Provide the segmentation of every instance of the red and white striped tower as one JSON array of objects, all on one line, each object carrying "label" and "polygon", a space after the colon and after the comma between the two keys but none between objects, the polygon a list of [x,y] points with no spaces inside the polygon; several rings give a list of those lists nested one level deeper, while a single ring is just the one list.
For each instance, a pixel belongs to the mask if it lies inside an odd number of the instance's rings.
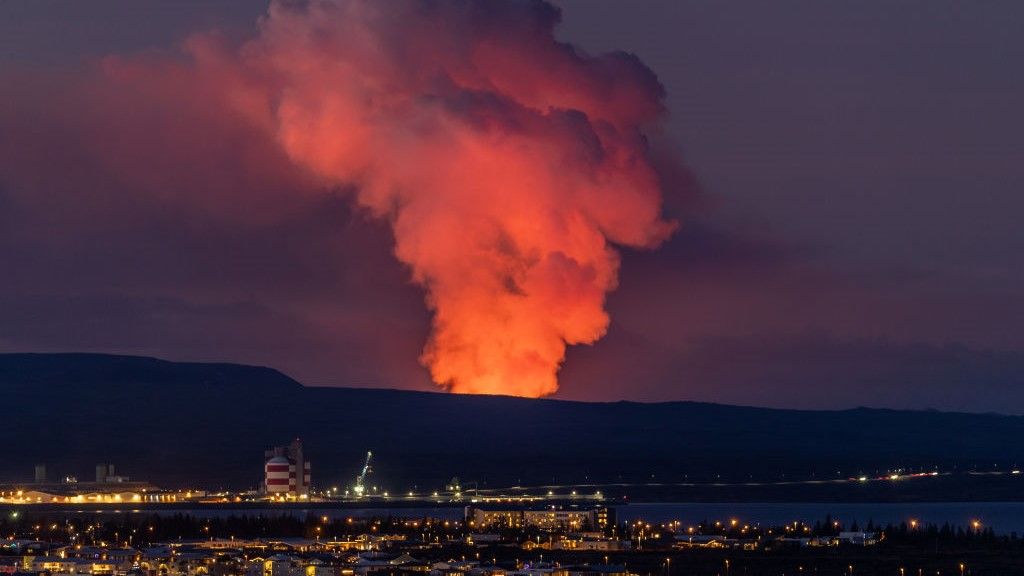
[{"label": "red and white striped tower", "polygon": [[265,466],[265,486],[267,494],[284,494],[294,489],[292,482],[291,473],[292,465],[286,457],[282,456],[276,456],[267,460]]}]

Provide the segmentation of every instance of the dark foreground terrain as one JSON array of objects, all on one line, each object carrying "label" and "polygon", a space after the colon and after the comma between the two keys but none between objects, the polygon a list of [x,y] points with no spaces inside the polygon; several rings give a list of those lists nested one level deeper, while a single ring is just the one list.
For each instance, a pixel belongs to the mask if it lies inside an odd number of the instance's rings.
[{"label": "dark foreground terrain", "polygon": [[[34,464],[45,463],[51,478],[72,474],[88,480],[97,462],[115,463],[120,473],[167,487],[248,488],[260,483],[264,449],[301,436],[312,464],[314,483],[323,486],[351,484],[367,449],[375,451],[374,479],[392,490],[432,491],[454,476],[479,489],[598,483],[649,483],[649,498],[709,500],[929,500],[944,499],[1019,500],[1024,494],[1015,478],[967,476],[969,470],[1009,470],[1024,462],[1024,443],[1011,441],[1024,436],[1024,418],[1013,416],[863,409],[839,411],[791,411],[692,403],[592,403],[362,389],[307,387],[272,369],[237,365],[172,363],[148,358],[95,355],[0,355],[1,436],[5,455],[0,461],[0,482],[30,481]],[[794,480],[838,480],[865,475],[874,477],[895,470],[952,472],[930,482],[798,485],[777,484]],[[633,488],[608,486],[609,496],[630,495]]]}]

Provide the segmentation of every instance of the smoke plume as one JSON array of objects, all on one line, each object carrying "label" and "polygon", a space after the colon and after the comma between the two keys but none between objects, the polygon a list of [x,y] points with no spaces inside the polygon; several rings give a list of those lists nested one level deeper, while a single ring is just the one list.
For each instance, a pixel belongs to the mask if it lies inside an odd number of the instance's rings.
[{"label": "smoke plume", "polygon": [[615,246],[654,248],[671,234],[675,224],[662,220],[659,176],[652,165],[645,133],[658,129],[664,114],[662,88],[654,74],[634,57],[623,53],[589,56],[555,39],[559,10],[542,1],[470,0],[350,0],[293,2],[273,1],[256,37],[235,50],[213,37],[193,37],[188,48],[204,78],[215,78],[233,111],[271,132],[288,157],[328,185],[352,190],[360,206],[392,224],[396,257],[411,269],[413,281],[424,287],[434,326],[421,358],[436,383],[454,392],[542,396],[554,393],[567,345],[593,343],[604,335],[610,322],[604,306],[607,293],[616,287],[619,259]]}]

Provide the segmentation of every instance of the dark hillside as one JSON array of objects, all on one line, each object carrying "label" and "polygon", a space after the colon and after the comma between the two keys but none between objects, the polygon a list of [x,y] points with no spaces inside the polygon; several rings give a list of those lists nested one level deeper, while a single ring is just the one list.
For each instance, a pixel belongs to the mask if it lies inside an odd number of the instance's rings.
[{"label": "dark hillside", "polygon": [[51,478],[71,473],[88,480],[96,462],[114,462],[124,474],[167,486],[253,487],[261,480],[262,450],[300,436],[305,442],[317,485],[345,485],[355,474],[367,449],[376,452],[375,478],[393,490],[432,489],[454,476],[486,486],[583,482],[775,481],[792,478],[842,478],[900,467],[953,470],[1024,464],[1024,443],[1006,440],[1024,438],[1024,418],[1011,416],[862,409],[839,411],[791,411],[692,403],[589,403],[362,389],[305,387],[273,369],[225,364],[186,364],[143,358],[94,355],[0,355],[0,434],[5,446],[0,463],[0,481],[31,480],[33,464],[46,462]]}]

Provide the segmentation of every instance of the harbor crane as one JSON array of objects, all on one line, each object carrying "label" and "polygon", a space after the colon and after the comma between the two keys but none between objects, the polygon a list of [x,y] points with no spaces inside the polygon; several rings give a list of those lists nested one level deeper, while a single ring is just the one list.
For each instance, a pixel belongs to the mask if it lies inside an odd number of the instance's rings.
[{"label": "harbor crane", "polygon": [[357,476],[353,491],[356,497],[362,497],[365,491],[365,481],[366,477],[371,470],[370,464],[372,456],[372,451],[367,451],[365,462],[359,475]]}]

